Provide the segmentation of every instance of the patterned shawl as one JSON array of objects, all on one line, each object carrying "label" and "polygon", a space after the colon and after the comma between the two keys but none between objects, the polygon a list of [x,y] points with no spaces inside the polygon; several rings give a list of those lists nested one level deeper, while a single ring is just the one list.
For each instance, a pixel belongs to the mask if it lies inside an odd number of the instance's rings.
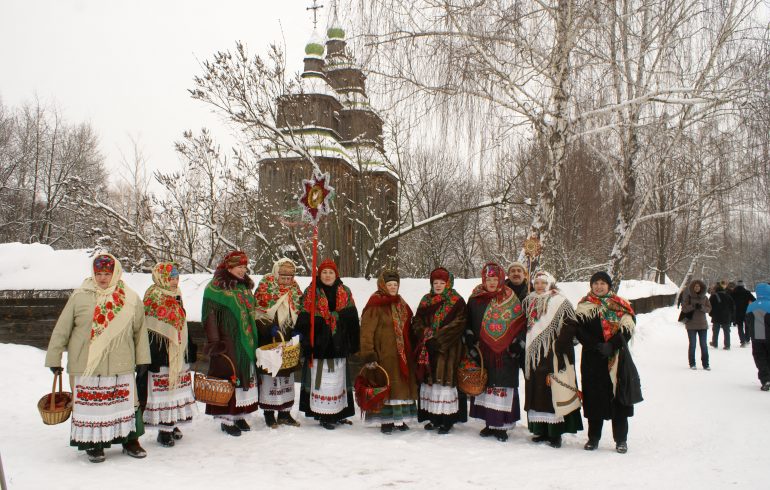
[{"label": "patterned shawl", "polygon": [[[621,326],[627,329],[632,334],[635,322],[635,314],[629,302],[615,294],[611,293],[601,296],[597,296],[593,292],[589,292],[589,294],[580,300],[579,304],[586,302],[590,303],[599,307],[598,313],[600,317],[605,342],[617,333]],[[631,320],[631,322],[624,321],[624,317]]]},{"label": "patterned shawl", "polygon": [[84,376],[92,375],[106,356],[119,344],[123,337],[130,335],[130,328],[133,317],[135,303],[138,299],[134,293],[128,294],[122,278],[122,267],[119,261],[111,254],[103,253],[98,256],[107,256],[113,259],[115,264],[112,278],[107,288],[103,289],[98,286],[93,271],[91,277],[87,278],[76,292],[84,292],[93,293],[96,297],[96,306],[93,313],[88,355]]},{"label": "patterned shawl", "polygon": [[418,370],[430,371],[430,360],[426,343],[435,335],[439,328],[453,320],[457,313],[456,308],[458,304],[464,305],[461,296],[453,289],[454,281],[454,275],[448,272],[449,278],[445,288],[441,294],[436,294],[431,283],[431,291],[422,297],[417,309],[415,315],[421,317],[425,317],[426,321],[424,322],[427,326],[421,334],[420,340],[416,349],[416,353]]},{"label": "patterned shawl", "polygon": [[[479,344],[490,363],[498,368],[502,366],[502,357],[503,353],[526,326],[526,318],[521,304],[517,296],[504,283],[504,273],[499,265],[491,263],[484,266],[482,273],[482,284],[476,286],[471,295],[471,299],[476,298],[487,305],[482,320],[479,333]],[[493,275],[498,277],[498,288],[494,291],[488,291],[485,286],[487,282],[487,278]]]},{"label": "patterned shawl", "polygon": [[202,323],[205,324],[209,315],[214,313],[217,317],[217,322],[231,337],[234,341],[236,354],[235,362],[239,377],[240,386],[246,386],[249,381],[248,377],[251,371],[251,366],[255,363],[258,340],[258,335],[255,319],[255,308],[256,300],[251,290],[254,284],[248,276],[239,279],[228,272],[226,266],[220,265],[215,272],[214,277],[204,290],[202,309]]},{"label": "patterned shawl", "polygon": [[[320,316],[325,322],[330,329],[332,335],[336,334],[337,324],[339,317],[339,311],[348,308],[355,307],[351,291],[345,286],[339,278],[336,279],[334,285],[336,287],[335,298],[335,310],[330,312],[329,302],[322,288],[320,278],[317,278],[316,282],[315,303],[315,315]],[[310,312],[312,304],[310,290],[310,286],[305,290],[303,302],[303,311]]]},{"label": "patterned shawl", "polygon": [[256,313],[257,317],[271,322],[275,321],[284,335],[294,327],[299,313],[302,307],[302,292],[295,279],[289,286],[279,286],[279,270],[282,265],[287,264],[295,265],[290,259],[283,258],[275,262],[271,273],[267,274],[260,280],[255,294],[256,302]]},{"label": "patterned shawl", "polygon": [[394,296],[389,294],[386,289],[383,270],[377,281],[378,289],[370,298],[362,313],[362,316],[369,308],[380,307],[385,307],[389,308],[396,340],[396,348],[399,360],[399,367],[400,375],[403,380],[409,380],[409,375],[408,356],[411,352],[411,347],[409,337],[409,329],[413,315],[411,309],[406,303],[401,296],[397,294]]},{"label": "patterned shawl", "polygon": [[556,289],[552,289],[541,294],[534,292],[529,294],[524,302],[527,318],[525,378],[529,380],[531,374],[540,362],[552,348],[564,322],[568,318],[574,318],[574,311],[569,301]]},{"label": "patterned shawl", "polygon": [[182,305],[180,289],[171,287],[170,283],[172,272],[178,268],[174,262],[162,262],[155,265],[152,272],[153,284],[146,290],[143,301],[145,314],[145,321],[150,335],[157,335],[167,348],[169,373],[168,380],[170,389],[177,385],[179,374],[183,368],[188,339],[186,312]]}]

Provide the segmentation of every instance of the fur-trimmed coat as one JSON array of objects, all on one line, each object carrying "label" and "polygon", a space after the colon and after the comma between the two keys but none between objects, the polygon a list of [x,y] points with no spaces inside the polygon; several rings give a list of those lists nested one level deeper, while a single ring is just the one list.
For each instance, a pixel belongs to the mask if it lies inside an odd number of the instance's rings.
[{"label": "fur-trimmed coat", "polygon": [[[439,384],[453,387],[457,385],[456,373],[459,363],[465,352],[465,347],[463,343],[463,334],[466,327],[466,303],[461,297],[454,306],[452,311],[448,314],[443,324],[439,326],[433,337],[427,341],[427,349],[429,354],[430,372],[426,372],[420,382],[428,384]],[[433,320],[433,313],[424,314],[419,308],[412,322],[411,332],[412,336],[412,344],[417,350],[422,343],[426,329],[430,329],[430,325]]]},{"label": "fur-trimmed coat", "polygon": [[[711,305],[706,293],[706,284],[699,280],[694,280],[684,292],[682,295],[682,313],[691,316],[689,319],[685,318],[685,326],[687,330],[704,330],[708,329],[708,321],[705,315],[711,311]],[[700,292],[695,294],[694,289],[695,284],[700,284]]]},{"label": "fur-trimmed coat", "polygon": [[[557,353],[567,353],[567,346],[571,346],[574,337],[582,344],[581,365],[581,380],[583,395],[584,418],[609,420],[615,415],[633,416],[633,406],[624,406],[615,402],[615,391],[612,371],[609,367],[607,359],[596,348],[605,341],[599,311],[599,306],[588,302],[582,302],[577,305],[575,319],[567,319],[557,341]],[[634,332],[635,324],[632,315],[624,315],[621,319],[618,332],[607,341],[613,345],[616,357],[615,362],[616,368],[620,349],[623,344],[623,339],[630,340]]]}]

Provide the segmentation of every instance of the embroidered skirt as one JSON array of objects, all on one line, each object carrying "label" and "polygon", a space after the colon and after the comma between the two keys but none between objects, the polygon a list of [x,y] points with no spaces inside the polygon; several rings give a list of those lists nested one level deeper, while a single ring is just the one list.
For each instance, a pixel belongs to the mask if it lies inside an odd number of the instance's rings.
[{"label": "embroidered skirt", "polygon": [[300,402],[299,409],[307,416],[332,422],[341,420],[355,415],[351,377],[348,371],[348,366],[345,357],[329,359],[315,359],[311,369],[306,361],[302,371],[302,390],[300,394]]},{"label": "embroidered skirt", "polygon": [[121,442],[130,436],[137,428],[135,401],[135,378],[133,373],[116,376],[75,376],[74,381],[73,405],[71,427],[71,444],[80,447],[95,443],[114,443]]},{"label": "embroidered skirt", "polygon": [[295,396],[294,383],[294,373],[291,373],[287,376],[279,376],[273,377],[269,375],[259,375],[259,406],[264,410],[270,410],[285,411],[290,409],[293,405]]},{"label": "embroidered skirt", "polygon": [[416,419],[417,411],[417,407],[414,400],[395,400],[389,399],[384,402],[384,406],[380,411],[375,413],[371,412],[366,412],[364,417],[365,425],[372,426],[390,423],[400,425]]},{"label": "embroidered skirt", "polygon": [[218,417],[223,416],[236,416],[236,418],[242,418],[246,414],[254,412],[258,409],[258,391],[254,365],[252,366],[251,375],[249,381],[248,391],[240,387],[235,389],[234,395],[227,406],[206,405],[206,414]]},{"label": "embroidered skirt", "polygon": [[556,437],[566,433],[576,433],[583,429],[582,419],[580,409],[576,410],[563,417],[551,413],[537,412],[530,410],[528,413],[528,428],[530,432],[538,436]]},{"label": "embroidered skirt", "polygon": [[437,384],[430,385],[421,383],[418,404],[418,422],[429,420],[435,426],[445,425],[450,426],[458,422],[467,422],[467,397],[454,387]]},{"label": "embroidered skirt", "polygon": [[517,388],[495,387],[488,387],[484,393],[471,399],[470,417],[476,418],[484,420],[487,426],[493,429],[498,429],[507,430],[513,428],[515,424],[520,418],[520,409],[518,392]]},{"label": "embroidered skirt", "polygon": [[177,383],[174,388],[169,388],[168,367],[161,367],[158,373],[148,372],[147,402],[143,414],[145,424],[155,426],[162,424],[169,425],[190,421],[198,412],[192,388],[191,377],[189,365],[185,364],[179,374]]}]

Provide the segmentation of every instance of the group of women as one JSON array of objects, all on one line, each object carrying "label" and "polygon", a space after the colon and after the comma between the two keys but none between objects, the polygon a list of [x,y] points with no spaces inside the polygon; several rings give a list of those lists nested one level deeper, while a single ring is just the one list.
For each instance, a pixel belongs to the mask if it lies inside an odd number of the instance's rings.
[{"label": "group of women", "polygon": [[[232,251],[223,258],[204,292],[201,317],[207,340],[204,349],[210,360],[208,376],[232,380],[236,389],[227,406],[206,404],[206,413],[217,419],[223,432],[235,437],[251,429],[246,416],[262,407],[267,427],[300,426],[290,413],[295,399],[294,369],[267,372],[257,361],[257,349],[279,337],[299,340],[303,357],[298,409],[329,431],[350,424],[354,411],[353,375],[348,360],[356,355],[363,365],[359,374],[378,386],[390,387],[380,408],[363,412],[366,425],[377,425],[384,434],[408,430],[411,421],[427,422],[423,429],[445,434],[470,416],[486,423],[479,435],[504,441],[521,416],[519,392],[520,369],[524,371],[525,389],[524,409],[534,441],[561,447],[561,435],[582,430],[581,404],[589,423],[586,450],[597,449],[604,420],[611,420],[617,452],[627,452],[628,417],[634,414],[632,405],[622,403],[616,395],[627,380],[617,373],[634,329],[634,312],[626,301],[611,292],[611,278],[602,271],[591,276],[591,291],[573,308],[549,273],[538,270],[528,285],[523,265],[515,262],[506,273],[497,263],[487,263],[481,271],[482,279],[466,302],[454,288],[454,276],[442,267],[431,272],[429,290],[414,312],[399,293],[401,278],[395,270],[385,270],[379,275],[376,292],[370,297],[359,318],[351,290],[342,283],[336,264],[330,260],[321,261],[314,284],[302,292],[295,279],[296,266],[290,259],[280,259],[256,287],[248,274],[248,258],[243,251]],[[153,284],[144,295],[143,312],[121,280],[119,262],[107,253],[95,259],[92,278],[72,295],[52,335],[46,363],[54,372],[61,372],[61,351],[68,350],[74,398],[71,444],[87,450],[90,461],[104,461],[103,448],[121,441],[125,453],[137,458],[147,455],[137,442],[145,424],[158,427],[158,443],[169,448],[183,436],[179,426],[197,414],[191,383],[190,363],[196,359],[178,286],[179,272],[174,263],[159,263],[153,269]],[[486,384],[470,397],[458,388],[458,377],[470,366],[486,370]],[[120,392],[125,406],[87,404],[89,389],[115,399]],[[578,389],[573,346],[583,344],[581,364],[582,393]],[[103,259],[110,263],[108,281],[98,278]],[[102,321],[131,325],[133,329],[107,329]],[[126,350],[123,364],[104,358]],[[88,421],[100,429],[84,431],[81,426]],[[105,332],[111,333],[108,344],[97,342]],[[129,375],[136,366],[136,384]],[[130,322],[125,311],[134,306]]]}]

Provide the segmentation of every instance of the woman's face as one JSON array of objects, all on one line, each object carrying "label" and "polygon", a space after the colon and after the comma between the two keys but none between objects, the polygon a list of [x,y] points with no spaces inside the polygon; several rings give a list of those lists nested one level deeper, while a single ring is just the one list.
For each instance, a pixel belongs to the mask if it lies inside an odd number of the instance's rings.
[{"label": "woman's face", "polygon": [[445,289],[447,284],[445,280],[437,279],[432,282],[434,293],[437,294],[441,294]]},{"label": "woman's face", "polygon": [[385,287],[389,295],[394,296],[398,295],[399,286],[399,282],[397,281],[389,281],[385,283]]},{"label": "woman's face", "polygon": [[333,285],[336,279],[336,273],[331,269],[323,269],[320,273],[320,277],[321,281],[324,285],[329,286]]},{"label": "woman's face", "polygon": [[541,294],[545,293],[547,289],[548,285],[547,281],[546,281],[542,279],[536,278],[534,282],[534,288],[536,293]]},{"label": "woman's face", "polygon": [[601,296],[606,295],[609,291],[609,286],[604,280],[598,280],[591,284],[591,289],[593,293],[597,296]]},{"label": "woman's face", "polygon": [[496,277],[487,277],[484,286],[486,290],[490,292],[494,292],[497,291],[499,283],[499,279]]},{"label": "woman's face", "polygon": [[111,281],[113,274],[112,272],[94,272],[95,281],[98,287],[102,289],[106,289],[109,285]]},{"label": "woman's face", "polygon": [[169,278],[169,284],[171,287],[172,288],[177,288],[179,284],[179,276],[177,276]]},{"label": "woman's face", "polygon": [[294,274],[287,271],[279,271],[278,278],[278,282],[279,286],[284,287],[291,285],[294,279]]},{"label": "woman's face", "polygon": [[229,272],[234,276],[239,279],[243,279],[245,276],[247,272],[247,266],[245,265],[238,265],[238,266],[231,268],[228,269],[228,273]]},{"label": "woman's face", "polygon": [[697,294],[699,294],[701,291],[701,285],[698,283],[697,283],[693,285],[693,291]]}]

